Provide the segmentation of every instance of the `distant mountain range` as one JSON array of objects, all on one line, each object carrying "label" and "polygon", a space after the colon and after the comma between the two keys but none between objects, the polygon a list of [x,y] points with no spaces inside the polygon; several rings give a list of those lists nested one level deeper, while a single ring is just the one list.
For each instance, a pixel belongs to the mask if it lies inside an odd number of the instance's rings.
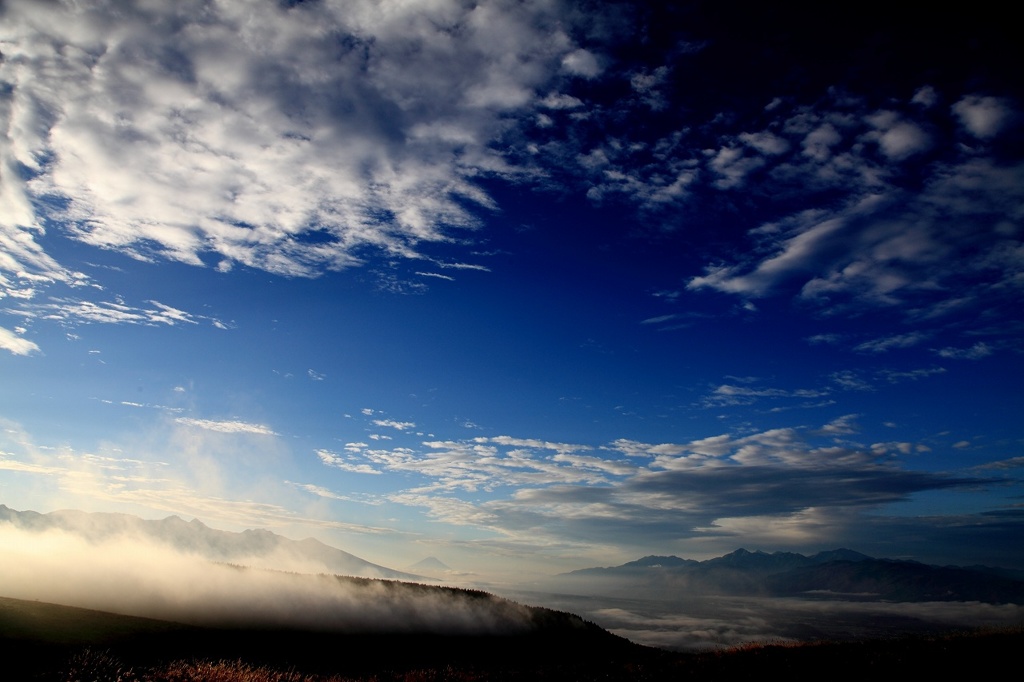
[{"label": "distant mountain range", "polygon": [[[688,595],[731,595],[915,602],[932,601],[969,601],[1024,604],[1024,572],[983,566],[935,566],[912,561],[874,558],[849,549],[837,549],[808,556],[796,553],[739,550],[704,562],[672,556],[648,556],[618,566],[581,569],[555,577],[555,587],[560,591],[609,596],[684,597]],[[430,582],[424,575],[401,571],[375,564],[311,538],[295,541],[263,529],[232,532],[213,529],[197,520],[185,521],[175,515],[161,520],[146,520],[132,515],[64,510],[47,513],[14,510],[0,503],[0,524],[8,523],[20,529],[35,532],[58,529],[94,542],[130,538],[158,544],[215,562],[290,570],[308,570],[357,577]],[[428,575],[451,571],[432,556],[410,568]]]},{"label": "distant mountain range", "polygon": [[772,597],[805,597],[916,602],[931,601],[977,601],[991,603],[1024,603],[1024,572],[981,566],[962,567],[929,565],[913,561],[874,558],[849,549],[838,549],[807,556],[798,553],[738,550],[720,557],[699,561],[672,556],[648,556],[619,566],[582,569],[559,575],[563,588],[605,594],[715,595],[742,595]]},{"label": "distant mountain range", "polygon": [[46,513],[14,510],[0,503],[0,523],[9,523],[20,529],[40,532],[54,528],[75,534],[92,542],[119,538],[138,538],[164,545],[180,551],[196,554],[211,561],[244,564],[255,558],[277,558],[283,562],[282,566],[262,565],[271,568],[305,565],[321,566],[324,572],[357,577],[425,581],[423,576],[396,570],[375,564],[311,538],[295,541],[269,531],[260,529],[234,532],[213,529],[197,520],[186,522],[176,515],[160,520],[146,520],[133,515],[113,513],[91,513],[74,510],[63,510]]}]

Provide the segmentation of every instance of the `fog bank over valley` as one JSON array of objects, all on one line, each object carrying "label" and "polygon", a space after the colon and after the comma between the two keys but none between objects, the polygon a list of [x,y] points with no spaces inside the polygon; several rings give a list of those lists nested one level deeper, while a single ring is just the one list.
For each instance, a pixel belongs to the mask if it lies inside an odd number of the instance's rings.
[{"label": "fog bank over valley", "polygon": [[[211,561],[197,553],[179,550],[137,535],[122,535],[92,541],[62,529],[31,531],[0,522],[0,543],[5,549],[5,559],[0,564],[0,579],[4,596],[202,625],[270,626],[346,632],[432,632],[448,634],[509,634],[526,630],[530,625],[528,608],[487,595],[457,590],[430,589],[389,581],[340,578],[328,575],[256,569]],[[266,563],[266,557],[253,556],[254,563]],[[309,562],[304,568],[323,571]],[[293,561],[292,571],[301,568]]]},{"label": "fog bank over valley", "polygon": [[792,598],[760,598],[708,595],[667,595],[662,599],[638,598],[634,599],[547,593],[515,593],[508,595],[520,601],[575,613],[622,637],[643,645],[679,651],[698,651],[727,648],[746,644],[789,643],[825,640],[845,640],[939,633],[965,629],[1018,626],[1024,619],[1024,604],[988,604],[977,602],[899,602],[824,600]]},{"label": "fog bank over valley", "polygon": [[[295,541],[263,529],[232,533],[175,517],[149,521],[131,515],[64,511],[42,514],[0,506],[0,546],[5,547],[5,560],[0,563],[0,596],[60,604],[197,625],[279,627],[328,632],[480,635],[525,633],[536,626],[536,606],[573,613],[635,643],[682,651],[725,647],[752,642],[786,642],[874,637],[978,627],[1011,626],[1024,621],[1023,581],[1017,571],[976,567],[965,569],[873,558],[847,549],[807,555],[738,551],[702,562],[674,557],[647,557],[616,567],[582,569],[519,585],[448,583],[459,587],[438,587],[435,580],[383,567],[314,540]],[[849,590],[826,589],[842,580]],[[443,566],[435,557],[421,566]],[[479,586],[493,593],[460,589]]]}]

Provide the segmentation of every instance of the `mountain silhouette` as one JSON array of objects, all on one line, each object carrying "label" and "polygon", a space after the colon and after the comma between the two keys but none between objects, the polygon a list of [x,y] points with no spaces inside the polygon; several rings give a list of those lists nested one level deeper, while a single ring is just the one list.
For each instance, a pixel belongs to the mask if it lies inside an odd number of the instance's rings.
[{"label": "mountain silhouette", "polygon": [[74,534],[90,542],[99,542],[120,537],[137,538],[165,545],[178,551],[192,553],[214,562],[245,564],[255,558],[277,557],[284,562],[314,564],[325,572],[359,577],[404,580],[424,580],[421,576],[378,565],[312,538],[296,541],[263,529],[252,529],[239,532],[222,531],[208,527],[199,520],[185,521],[176,515],[159,520],[146,520],[133,515],[116,513],[92,513],[75,510],[61,510],[43,514],[33,511],[16,511],[0,503],[0,523],[9,523],[23,530],[39,532],[55,529]]},{"label": "mountain silhouette", "polygon": [[429,556],[408,567],[409,570],[425,574],[448,572],[452,570],[449,566],[434,556]]},{"label": "mountain silhouette", "polygon": [[649,556],[617,566],[580,569],[559,575],[559,582],[566,590],[570,586],[585,593],[661,595],[709,594],[750,596],[831,598],[917,602],[930,601],[978,601],[990,603],[1024,603],[1024,576],[1022,572],[982,566],[962,567],[938,567],[917,562],[877,559],[844,547],[807,556],[797,553],[738,550],[720,557],[699,561],[672,556]]}]

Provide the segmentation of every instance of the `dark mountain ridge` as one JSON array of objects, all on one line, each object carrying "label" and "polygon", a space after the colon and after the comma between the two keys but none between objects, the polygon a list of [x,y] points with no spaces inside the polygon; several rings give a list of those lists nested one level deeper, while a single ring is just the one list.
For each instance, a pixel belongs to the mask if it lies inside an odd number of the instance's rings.
[{"label": "dark mountain ridge", "polygon": [[998,576],[990,572],[968,568],[935,566],[912,562],[883,559],[871,559],[858,562],[837,561],[795,569],[768,576],[765,580],[765,585],[772,596],[800,596],[809,594],[870,597],[892,601],[909,602],[932,601],[973,601],[997,604],[1002,603],[1024,604],[1024,581]]},{"label": "dark mountain ridge", "polygon": [[861,561],[873,558],[858,552],[843,548],[820,552],[809,557],[796,553],[780,551],[769,553],[758,550],[753,552],[740,548],[729,554],[702,561],[682,558],[673,555],[663,556],[652,555],[617,566],[578,569],[560,575],[607,575],[630,572],[634,570],[657,569],[673,570],[678,569],[690,569],[705,570],[713,568],[734,568],[747,571],[757,571],[769,574],[784,570],[835,561]]},{"label": "dark mountain ridge", "polygon": [[366,636],[280,630],[206,628],[0,597],[0,655],[4,660],[4,674],[11,679],[63,680],[76,679],[140,681],[213,679],[224,680],[278,680],[395,682],[415,680],[503,680],[507,682],[558,680],[646,680],[759,679],[781,675],[788,680],[819,680],[824,670],[840,670],[850,678],[879,674],[958,679],[976,675],[979,669],[1010,670],[1016,665],[1024,634],[1020,628],[923,637],[908,637],[849,642],[825,642],[800,646],[748,646],[724,652],[678,654],[635,645],[579,621],[552,612],[550,621],[541,618],[535,631],[515,637]]},{"label": "dark mountain ridge", "polygon": [[977,601],[989,603],[1024,603],[1024,572],[981,566],[962,567],[929,565],[914,561],[877,559],[844,547],[807,556],[798,553],[737,550],[724,556],[698,561],[672,556],[650,556],[618,566],[580,569],[558,576],[563,584],[573,579],[577,588],[589,591],[619,591],[632,590],[655,592],[761,596],[860,599],[915,602],[932,601]]},{"label": "dark mountain ridge", "polygon": [[645,661],[662,654],[656,650],[634,644],[572,614],[514,603],[484,592],[400,582],[352,578],[338,578],[374,591],[382,590],[406,593],[406,598],[419,598],[413,594],[434,594],[439,601],[479,602],[486,608],[526,614],[525,627],[502,633],[446,633],[416,628],[380,631],[343,631],[274,626],[263,623],[244,623],[198,626],[40,602],[0,597],[0,653],[3,657],[5,675],[32,671],[31,677],[48,679],[79,651],[95,650],[135,667],[161,665],[174,660],[243,660],[250,664],[310,672],[353,675],[393,673],[427,667],[484,667],[505,670],[555,667],[568,664],[580,669],[598,668],[616,660]]}]

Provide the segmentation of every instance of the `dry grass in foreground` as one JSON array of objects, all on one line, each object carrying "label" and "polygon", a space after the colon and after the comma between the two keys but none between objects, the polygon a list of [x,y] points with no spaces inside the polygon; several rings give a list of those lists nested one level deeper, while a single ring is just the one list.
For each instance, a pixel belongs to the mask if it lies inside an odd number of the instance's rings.
[{"label": "dry grass in foreground", "polygon": [[790,645],[747,645],[733,649],[696,654],[664,654],[636,660],[623,659],[557,664],[540,668],[473,665],[441,665],[429,668],[387,670],[383,652],[381,671],[350,676],[317,674],[249,664],[243,661],[175,661],[167,665],[130,669],[110,653],[88,650],[77,652],[57,678],[60,682],[468,682],[527,680],[683,680],[763,680],[766,676],[785,675],[787,681],[807,679],[819,680],[824,673],[841,673],[844,678],[868,674],[931,674],[942,680],[994,671],[1014,662],[1024,642],[1024,625],[1015,628],[954,633],[942,636],[908,637],[852,642],[830,642]]}]

